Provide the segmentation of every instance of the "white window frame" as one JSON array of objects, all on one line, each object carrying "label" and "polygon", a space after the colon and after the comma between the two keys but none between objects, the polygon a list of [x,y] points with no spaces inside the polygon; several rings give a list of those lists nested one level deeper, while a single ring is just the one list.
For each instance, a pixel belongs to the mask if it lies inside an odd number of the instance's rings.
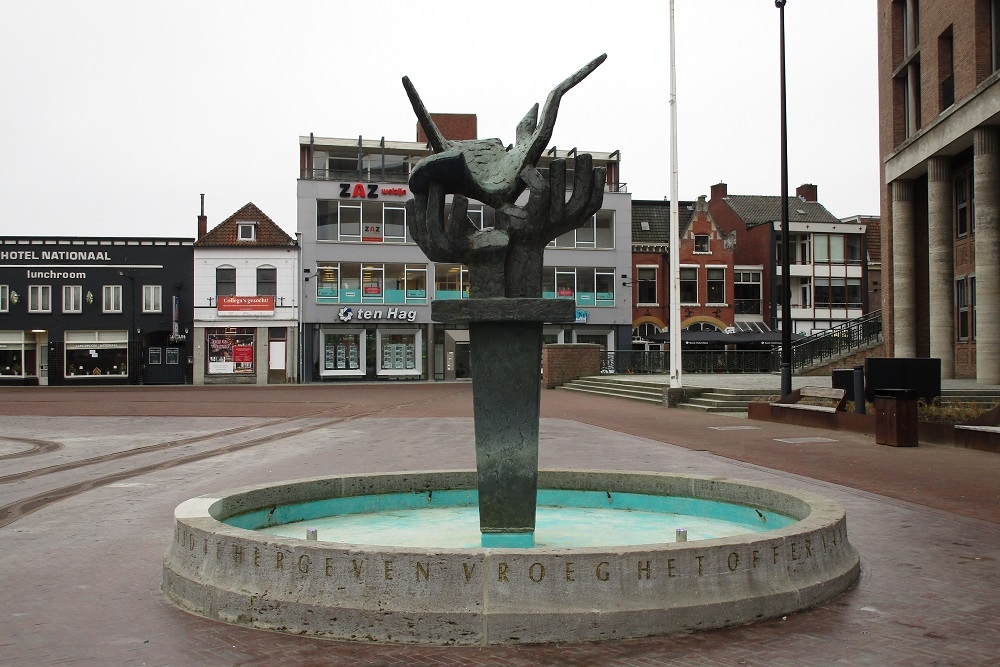
[{"label": "white window frame", "polygon": [[[711,306],[728,306],[726,299],[726,287],[727,283],[726,270],[726,266],[706,265],[706,305]],[[723,295],[722,301],[714,301],[709,297],[710,287],[712,282],[721,282]],[[717,279],[713,281],[709,276],[712,271],[722,271],[722,277],[721,281]]]},{"label": "white window frame", "polygon": [[102,289],[102,313],[122,313],[122,285],[104,285]]},{"label": "white window frame", "polygon": [[[658,297],[660,293],[659,282],[659,267],[655,265],[636,265],[636,306],[658,306]],[[652,281],[654,285],[654,300],[650,302],[642,301],[640,297],[642,293],[640,286],[643,281],[640,277],[640,271],[646,271],[653,270],[653,277]]]},{"label": "white window frame", "polygon": [[159,313],[163,312],[162,305],[162,285],[143,285],[143,300],[142,313]]},{"label": "white window frame", "polygon": [[67,313],[82,313],[82,285],[64,285],[62,297],[62,312]]},{"label": "white window frame", "polygon": [[[700,273],[698,265],[681,265],[679,270],[694,270],[695,276],[695,294],[696,298],[695,301],[686,302],[681,299],[681,305],[700,306],[700,301],[698,300],[700,296]],[[679,276],[679,280],[683,285],[683,280]]]},{"label": "white window frame", "polygon": [[[694,247],[693,254],[711,254],[711,234],[694,234],[693,238]],[[699,249],[699,240],[704,239],[704,249]]]},{"label": "white window frame", "polygon": [[238,223],[237,238],[239,242],[251,242],[256,240],[256,223]]},{"label": "white window frame", "polygon": [[29,285],[28,313],[52,313],[51,285]]}]

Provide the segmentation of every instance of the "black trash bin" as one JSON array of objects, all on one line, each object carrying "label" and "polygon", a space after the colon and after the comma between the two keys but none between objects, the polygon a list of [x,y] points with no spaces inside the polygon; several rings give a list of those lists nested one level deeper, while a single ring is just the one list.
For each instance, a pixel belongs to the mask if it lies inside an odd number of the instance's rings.
[{"label": "black trash bin", "polygon": [[877,444],[901,447],[908,447],[917,446],[918,442],[917,400],[918,391],[910,389],[878,389],[875,394],[875,438]]},{"label": "black trash bin", "polygon": [[853,369],[833,369],[831,375],[831,380],[832,388],[837,389],[843,389],[845,392],[846,401],[854,401],[854,373]]}]

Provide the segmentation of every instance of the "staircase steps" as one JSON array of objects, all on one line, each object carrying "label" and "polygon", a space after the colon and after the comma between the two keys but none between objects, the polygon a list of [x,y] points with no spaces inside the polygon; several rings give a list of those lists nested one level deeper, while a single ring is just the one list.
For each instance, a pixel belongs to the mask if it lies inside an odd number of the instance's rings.
[{"label": "staircase steps", "polygon": [[613,397],[659,404],[664,404],[664,384],[645,382],[637,382],[616,380],[612,378],[592,377],[586,377],[574,380],[559,387],[564,390],[590,393]]},{"label": "staircase steps", "polygon": [[713,413],[720,412],[747,412],[749,403],[759,400],[776,400],[778,394],[774,389],[768,390],[746,389],[707,389],[704,393],[690,397],[677,405],[681,408]]}]

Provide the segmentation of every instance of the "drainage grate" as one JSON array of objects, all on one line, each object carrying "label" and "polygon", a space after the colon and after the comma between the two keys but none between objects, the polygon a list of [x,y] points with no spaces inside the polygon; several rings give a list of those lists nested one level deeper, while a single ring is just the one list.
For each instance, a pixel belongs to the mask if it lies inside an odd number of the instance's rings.
[{"label": "drainage grate", "polygon": [[718,426],[714,427],[709,427],[710,429],[722,431],[754,430],[759,430],[760,427],[754,426]]},{"label": "drainage grate", "polygon": [[791,444],[804,444],[819,443],[838,442],[834,439],[819,437],[803,437],[799,438],[787,438],[775,439],[775,441]]}]

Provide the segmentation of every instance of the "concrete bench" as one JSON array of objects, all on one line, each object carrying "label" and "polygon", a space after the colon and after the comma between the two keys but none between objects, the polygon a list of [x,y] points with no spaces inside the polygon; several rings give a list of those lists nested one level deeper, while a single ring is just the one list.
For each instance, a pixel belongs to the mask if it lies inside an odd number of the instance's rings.
[{"label": "concrete bench", "polygon": [[[774,407],[801,410],[832,413],[843,411],[846,403],[846,394],[845,389],[806,386],[795,390],[779,401],[770,404]],[[824,399],[836,403],[832,405],[817,405],[801,403],[802,398]]]}]

